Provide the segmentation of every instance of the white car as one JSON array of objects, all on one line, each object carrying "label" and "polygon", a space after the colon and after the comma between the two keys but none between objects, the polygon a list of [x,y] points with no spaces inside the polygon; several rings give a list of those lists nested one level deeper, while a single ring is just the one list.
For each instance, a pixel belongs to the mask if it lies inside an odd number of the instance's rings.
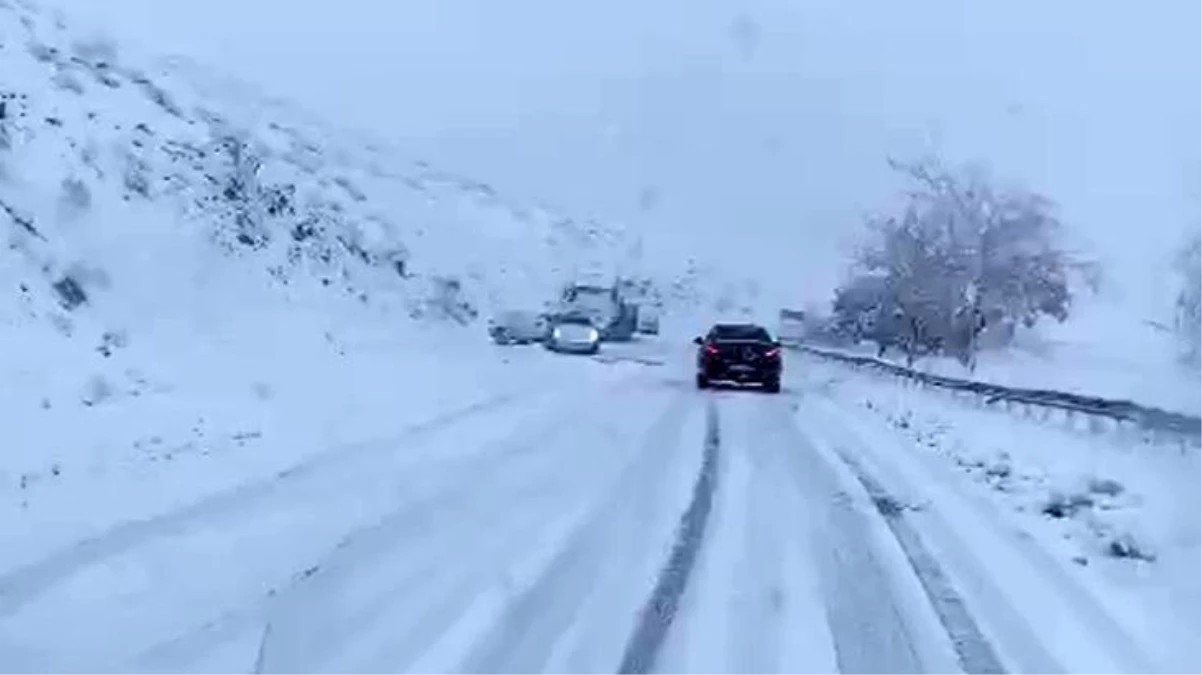
[{"label": "white car", "polygon": [[517,344],[527,344],[542,341],[546,335],[548,328],[546,318],[535,312],[517,310],[503,311],[489,322],[489,333],[494,342],[504,345]]},{"label": "white car", "polygon": [[595,354],[599,352],[601,337],[600,332],[588,317],[579,315],[561,315],[550,319],[550,331],[544,344],[547,349],[558,352],[581,354]]}]

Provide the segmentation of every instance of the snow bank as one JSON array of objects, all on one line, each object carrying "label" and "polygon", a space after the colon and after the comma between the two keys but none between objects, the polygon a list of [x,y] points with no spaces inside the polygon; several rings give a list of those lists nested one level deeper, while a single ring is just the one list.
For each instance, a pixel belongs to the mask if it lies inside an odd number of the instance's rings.
[{"label": "snow bank", "polygon": [[1118,621],[1170,670],[1197,670],[1202,621],[1197,600],[1202,594],[1202,488],[1198,480],[1202,467],[1197,449],[1170,445],[1153,445],[1119,435],[1070,430],[1054,422],[1019,421],[1012,415],[963,403],[949,405],[948,397],[847,370],[837,364],[807,358],[807,378],[836,399],[855,405],[908,440],[903,447],[944,461],[993,504],[1003,520],[1053,554],[1053,558],[1091,591]]},{"label": "snow bank", "polygon": [[[1046,323],[1031,331],[1020,331],[1011,347],[980,352],[975,370],[971,371],[950,357],[920,358],[912,367],[919,371],[1013,387],[1043,389],[1132,401],[1139,404],[1197,416],[1202,408],[1202,388],[1197,371],[1178,363],[1172,335],[1152,324],[1124,314],[1099,302],[1083,306],[1080,312],[1064,324]],[[875,347],[867,342],[845,350],[857,354],[875,356]],[[905,357],[892,349],[882,359],[905,366]]]}]

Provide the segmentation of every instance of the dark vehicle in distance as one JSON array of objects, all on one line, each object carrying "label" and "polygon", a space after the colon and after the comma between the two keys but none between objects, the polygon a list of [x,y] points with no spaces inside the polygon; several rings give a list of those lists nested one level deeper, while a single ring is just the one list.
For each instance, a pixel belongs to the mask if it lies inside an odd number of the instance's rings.
[{"label": "dark vehicle in distance", "polygon": [[696,379],[698,389],[705,389],[718,382],[738,384],[759,384],[768,392],[779,393],[781,388],[781,376],[783,368],[780,343],[772,338],[767,329],[755,324],[715,324],[705,337],[696,337],[693,342],[698,345]]}]

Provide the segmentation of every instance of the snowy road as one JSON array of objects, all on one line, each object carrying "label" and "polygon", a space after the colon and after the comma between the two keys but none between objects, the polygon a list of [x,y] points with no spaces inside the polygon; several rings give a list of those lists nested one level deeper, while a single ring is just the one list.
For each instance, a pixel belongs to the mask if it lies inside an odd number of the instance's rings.
[{"label": "snowy road", "polygon": [[1155,669],[1073,594],[1074,588],[1040,570],[1029,582],[1074,610],[1056,615],[1062,633],[1109,643],[1076,661],[1031,628],[1022,607],[1004,597],[981,560],[954,545],[957,535],[946,526],[933,537],[879,481],[880,467],[851,441],[848,413],[802,376],[781,396],[732,391],[696,392],[674,367],[632,368],[621,377],[578,378],[469,406],[386,441],[319,455],[299,467],[147,520],[129,523],[25,566],[0,573],[0,669],[185,671],[796,672],[967,672]]}]

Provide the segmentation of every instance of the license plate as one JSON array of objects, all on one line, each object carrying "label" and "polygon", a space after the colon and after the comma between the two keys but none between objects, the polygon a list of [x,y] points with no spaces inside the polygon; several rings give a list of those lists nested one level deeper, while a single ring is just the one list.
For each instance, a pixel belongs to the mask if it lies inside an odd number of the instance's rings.
[{"label": "license plate", "polygon": [[752,367],[747,365],[743,365],[732,365],[731,370],[735,372],[751,372],[755,369]]}]

